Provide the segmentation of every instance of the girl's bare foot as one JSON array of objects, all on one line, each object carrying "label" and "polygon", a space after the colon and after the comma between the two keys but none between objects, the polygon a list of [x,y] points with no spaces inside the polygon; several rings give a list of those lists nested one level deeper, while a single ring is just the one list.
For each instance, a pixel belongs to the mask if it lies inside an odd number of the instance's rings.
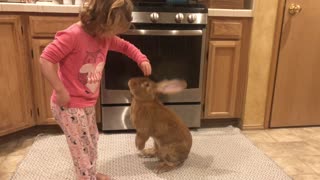
[{"label": "girl's bare foot", "polygon": [[96,174],[96,179],[99,180],[111,180],[111,178],[109,176],[99,173]]}]

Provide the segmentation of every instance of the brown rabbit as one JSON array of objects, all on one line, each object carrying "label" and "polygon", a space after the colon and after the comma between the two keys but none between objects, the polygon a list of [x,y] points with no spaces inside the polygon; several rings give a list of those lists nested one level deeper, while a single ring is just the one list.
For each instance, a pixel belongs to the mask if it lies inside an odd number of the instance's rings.
[{"label": "brown rabbit", "polygon": [[[166,107],[158,100],[157,95],[158,93],[169,94],[177,93],[186,88],[186,82],[178,80],[163,81],[158,83],[156,83],[145,77],[133,78],[129,80],[128,84],[133,97],[131,105],[131,120],[133,125],[136,129],[136,136],[135,143],[138,150],[140,150],[143,157],[158,157],[160,161],[156,169],[157,173],[164,172],[171,170],[182,164],[187,158],[192,145],[192,137],[190,131],[179,117],[172,111]],[[154,148],[144,149],[146,141],[151,137],[154,141]]]}]

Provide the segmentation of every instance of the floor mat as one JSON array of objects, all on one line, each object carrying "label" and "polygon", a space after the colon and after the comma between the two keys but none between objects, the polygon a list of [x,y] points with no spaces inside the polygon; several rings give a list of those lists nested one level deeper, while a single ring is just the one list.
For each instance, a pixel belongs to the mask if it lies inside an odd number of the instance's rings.
[{"label": "floor mat", "polygon": [[[162,179],[175,180],[205,180],[209,179],[216,180],[287,180],[291,178],[284,173],[277,165],[262,152],[258,149],[241,133],[239,129],[230,127],[224,128],[211,128],[192,131],[193,141],[193,145],[189,157],[181,167],[175,170],[161,174],[156,174],[154,168],[157,162],[156,158],[147,159],[138,157],[134,143],[135,133],[109,134],[100,134],[100,138],[98,148],[99,157],[97,171],[110,175],[112,179],[121,180],[141,180],[145,179],[152,180]],[[38,136],[25,158],[18,167],[11,180],[75,180],[73,165],[64,135],[42,135]],[[146,147],[151,147],[153,141],[149,140]]]}]

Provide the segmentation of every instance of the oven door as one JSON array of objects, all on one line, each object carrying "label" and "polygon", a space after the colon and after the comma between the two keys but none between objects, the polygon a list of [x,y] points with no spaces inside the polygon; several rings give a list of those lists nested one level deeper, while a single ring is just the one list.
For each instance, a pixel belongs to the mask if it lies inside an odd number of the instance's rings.
[{"label": "oven door", "polygon": [[[161,95],[160,98],[164,103],[201,102],[201,84],[204,54],[205,50],[204,46],[205,40],[205,28],[201,29],[178,30],[135,29],[129,30],[126,34],[120,35],[120,37],[130,42],[140,49],[149,59],[152,67],[152,74],[150,78],[157,82],[166,79],[174,79],[176,78],[185,80],[187,83],[187,88],[182,92],[171,96]],[[101,87],[102,104],[129,104],[131,96],[127,84],[129,79],[133,77],[144,76],[135,62],[124,55],[117,52],[109,51],[107,57],[107,61]]]}]

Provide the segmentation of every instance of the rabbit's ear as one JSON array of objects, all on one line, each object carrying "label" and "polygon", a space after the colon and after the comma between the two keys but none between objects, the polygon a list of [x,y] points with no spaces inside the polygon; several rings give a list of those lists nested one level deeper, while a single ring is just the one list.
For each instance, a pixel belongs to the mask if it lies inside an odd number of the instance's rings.
[{"label": "rabbit's ear", "polygon": [[187,87],[187,85],[186,81],[182,80],[164,80],[158,83],[157,82],[157,86],[156,90],[158,93],[167,94],[172,94],[180,92]]}]

